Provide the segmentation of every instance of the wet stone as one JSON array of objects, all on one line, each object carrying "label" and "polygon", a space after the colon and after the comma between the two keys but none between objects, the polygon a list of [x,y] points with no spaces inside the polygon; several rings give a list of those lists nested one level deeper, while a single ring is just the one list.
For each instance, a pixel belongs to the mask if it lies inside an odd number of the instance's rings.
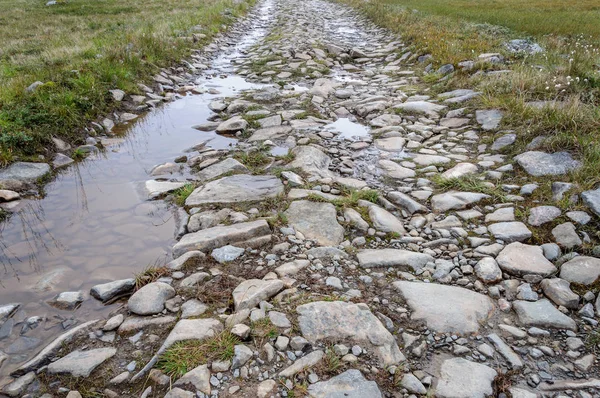
[{"label": "wet stone", "polygon": [[117,351],[116,348],[99,348],[85,351],[75,351],[60,359],[52,363],[48,367],[48,372],[51,374],[68,374],[74,377],[89,377],[94,370],[101,364],[115,355]]},{"label": "wet stone", "polygon": [[220,178],[210,182],[194,190],[186,200],[186,205],[191,207],[209,204],[230,204],[242,202],[254,202],[277,196],[283,192],[283,185],[280,179],[274,176],[262,175],[258,176],[243,174]]}]

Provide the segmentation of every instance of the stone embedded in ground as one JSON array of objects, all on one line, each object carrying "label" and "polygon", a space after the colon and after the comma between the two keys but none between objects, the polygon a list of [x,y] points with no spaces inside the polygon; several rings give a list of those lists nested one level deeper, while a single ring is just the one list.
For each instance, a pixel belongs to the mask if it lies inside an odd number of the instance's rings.
[{"label": "stone embedded in ground", "polygon": [[50,166],[45,163],[16,162],[4,169],[0,170],[0,186],[3,186],[3,180],[15,180],[26,183],[36,183],[41,178],[50,173]]},{"label": "stone embedded in ground", "polygon": [[382,396],[376,382],[365,379],[361,372],[356,369],[350,369],[326,381],[323,381],[310,385],[307,392],[310,398],[333,398],[337,397],[352,398],[381,398]]},{"label": "stone embedded in ground", "polygon": [[351,341],[362,346],[366,345],[370,346],[380,359],[382,365],[387,366],[401,362],[405,359],[394,338],[377,317],[373,315],[366,304],[357,304],[339,301],[329,302],[320,301],[302,305],[295,308],[299,315],[298,323],[303,336],[310,342],[314,344],[322,340],[333,339],[337,341]]},{"label": "stone embedded in ground", "polygon": [[194,190],[186,200],[185,204],[190,207],[211,204],[230,204],[246,202],[257,202],[280,195],[283,191],[283,185],[280,179],[274,176],[266,175],[256,175],[240,174],[226,177],[210,182]]},{"label": "stone embedded in ground", "polygon": [[392,284],[401,294],[412,311],[411,319],[425,322],[428,328],[440,333],[452,333],[465,334],[478,332],[481,324],[489,319],[496,308],[490,298],[465,288],[429,283],[398,281]]},{"label": "stone embedded in ground", "polygon": [[47,371],[51,374],[68,374],[74,377],[89,377],[93,371],[105,361],[113,357],[116,353],[118,349],[110,347],[112,348],[101,348],[82,351],[78,350],[71,353],[48,365]]},{"label": "stone embedded in ground", "polygon": [[216,249],[212,251],[211,255],[218,263],[224,264],[232,261],[236,259],[242,255],[246,249],[230,245],[227,245]]},{"label": "stone embedded in ground", "polygon": [[248,347],[242,344],[234,345],[234,354],[232,360],[231,369],[238,369],[243,366],[251,359],[253,355],[253,351]]},{"label": "stone embedded in ground", "polygon": [[237,312],[246,309],[251,309],[257,306],[262,301],[266,301],[277,294],[281,289],[282,291],[284,285],[282,281],[277,279],[273,280],[268,280],[250,279],[243,282],[236,287],[232,293],[235,309]]},{"label": "stone embedded in ground", "polygon": [[444,164],[449,163],[453,160],[448,157],[438,155],[422,154],[418,154],[413,157],[410,160],[415,163],[422,166],[426,166]]},{"label": "stone embedded in ground", "polygon": [[384,209],[374,204],[369,206],[369,210],[368,213],[374,228],[380,231],[390,233],[396,233],[402,235],[406,233],[405,229],[402,222],[395,216],[391,213]]},{"label": "stone embedded in ground", "polygon": [[560,175],[573,171],[581,167],[581,162],[573,159],[568,152],[547,153],[536,151],[529,151],[516,156],[515,159],[524,170],[529,174],[533,176]]},{"label": "stone embedded in ground", "polygon": [[389,249],[372,249],[360,251],[357,255],[358,262],[362,268],[397,267],[405,271],[416,271],[422,269],[429,262],[434,262],[435,259],[431,256],[427,254],[405,250],[387,248]]},{"label": "stone embedded in ground", "polygon": [[297,360],[291,365],[280,372],[278,376],[281,377],[291,377],[298,373],[315,365],[319,363],[322,359],[324,355],[324,352],[320,350],[316,350],[304,356]]},{"label": "stone embedded in ground", "polygon": [[248,138],[248,142],[260,141],[281,139],[286,137],[292,133],[293,129],[289,126],[272,126],[259,129],[254,132],[251,137]]},{"label": "stone embedded in ground", "polygon": [[502,280],[502,272],[496,261],[490,257],[486,257],[478,261],[478,262],[474,268],[475,273],[479,279],[480,279],[485,283],[491,283],[498,282]]},{"label": "stone embedded in ground", "polygon": [[415,176],[415,171],[411,169],[402,166],[396,162],[390,160],[382,159],[378,161],[378,165],[382,170],[384,175],[390,178],[396,179],[400,179],[411,178]]},{"label": "stone embedded in ground", "polygon": [[402,192],[393,191],[388,193],[387,197],[390,201],[404,210],[410,214],[419,213],[427,213],[428,211],[427,207],[421,204]]},{"label": "stone embedded in ground", "polygon": [[300,232],[308,239],[315,240],[319,245],[326,246],[335,246],[341,243],[344,237],[344,228],[337,222],[337,213],[334,205],[329,203],[314,202],[305,200],[293,201],[284,213],[288,221],[289,226]]},{"label": "stone embedded in ground", "polygon": [[577,233],[575,226],[572,223],[568,222],[556,226],[551,232],[556,242],[559,246],[564,248],[569,249],[576,247],[581,246],[583,243]]},{"label": "stone embedded in ground", "polygon": [[504,342],[504,340],[494,333],[487,335],[488,340],[493,344],[497,352],[498,352],[505,358],[509,365],[511,369],[519,369],[523,367],[523,363],[521,359],[518,354],[514,352],[510,346]]},{"label": "stone embedded in ground", "polygon": [[237,160],[233,158],[227,158],[220,162],[211,165],[201,170],[196,174],[202,182],[204,181],[212,179],[228,173],[247,173],[249,169]]},{"label": "stone embedded in ground", "polygon": [[275,380],[271,379],[267,379],[259,383],[257,387],[256,394],[257,398],[266,398],[270,396],[273,391],[277,387],[277,383]]},{"label": "stone embedded in ground", "polygon": [[427,116],[438,118],[441,111],[447,109],[447,106],[425,101],[411,101],[403,103],[394,105],[393,107],[398,110],[404,113],[419,113],[429,115]]},{"label": "stone embedded in ground", "polygon": [[551,262],[546,259],[540,246],[535,246],[523,244],[518,242],[515,242],[508,245],[500,252],[496,258],[498,264],[502,270],[510,274],[518,276],[522,276],[530,274],[538,275],[546,277],[556,272],[556,268]]},{"label": "stone embedded in ground", "polygon": [[512,242],[516,242],[523,241],[528,239],[532,236],[532,232],[528,229],[524,223],[516,221],[511,222],[504,222],[492,224],[488,226],[488,230],[496,239],[501,240],[508,243]]},{"label": "stone embedded in ground", "polygon": [[125,319],[123,323],[119,326],[118,331],[119,334],[125,334],[133,332],[148,327],[166,326],[176,322],[178,320],[173,316],[161,316],[157,317],[135,316],[130,316]]},{"label": "stone embedded in ground", "polygon": [[558,208],[554,206],[538,206],[530,209],[530,214],[528,219],[528,223],[533,226],[538,226],[552,221],[561,215],[562,211]]},{"label": "stone embedded in ground", "polygon": [[435,396],[441,398],[457,398],[461,397],[478,398],[483,398],[493,396],[493,382],[497,375],[495,370],[483,364],[472,362],[462,358],[452,358],[444,361],[441,365],[437,382],[434,386]]},{"label": "stone embedded in ground", "polygon": [[476,110],[476,120],[481,126],[483,130],[493,130],[498,128],[503,115],[503,111],[495,109],[489,110]]},{"label": "stone embedded in ground", "polygon": [[176,293],[172,286],[162,282],[154,282],[144,286],[133,294],[128,301],[128,309],[133,313],[139,315],[152,315],[157,314],[163,311],[166,301],[174,297]]},{"label": "stone embedded in ground", "polygon": [[319,149],[315,147],[306,145],[294,147],[291,152],[295,157],[293,161],[286,165],[286,168],[294,169],[295,168],[299,169],[310,176],[324,178],[333,176],[333,173],[328,169],[331,162],[331,158]]},{"label": "stone embedded in ground", "polygon": [[189,251],[201,251],[205,252],[227,245],[232,245],[240,247],[257,247],[263,245],[271,240],[271,230],[268,224],[265,220],[256,220],[256,221],[234,224],[226,226],[219,226],[206,229],[197,232],[184,235],[181,239],[173,248],[173,256],[178,257]]},{"label": "stone embedded in ground", "polygon": [[340,258],[346,258],[349,256],[346,252],[334,247],[313,247],[306,252],[307,255],[311,255],[316,258],[321,259],[326,258],[330,259],[334,259],[336,256]]},{"label": "stone embedded in ground", "polygon": [[598,189],[585,191],[581,193],[581,197],[585,205],[594,213],[600,218],[600,188],[596,188]]},{"label": "stone embedded in ground", "polygon": [[103,302],[108,301],[118,296],[128,293],[133,290],[135,285],[135,281],[132,277],[128,279],[118,280],[102,284],[96,285],[91,288],[90,293],[93,297]]},{"label": "stone embedded in ground", "polygon": [[445,212],[449,210],[459,210],[467,207],[482,200],[491,197],[488,195],[479,193],[467,192],[448,192],[435,195],[431,198],[432,209],[436,212]]},{"label": "stone embedded in ground", "polygon": [[406,139],[401,137],[390,137],[386,138],[383,138],[375,140],[375,145],[378,149],[389,152],[401,152],[406,144]]},{"label": "stone embedded in ground", "polygon": [[542,299],[535,302],[522,301],[518,300],[513,303],[513,307],[518,317],[519,322],[526,327],[552,328],[559,329],[565,329],[575,331],[577,330],[577,326],[574,320],[561,312],[552,305],[550,301],[546,299]]},{"label": "stone embedded in ground", "polygon": [[600,277],[600,260],[599,258],[584,256],[577,256],[562,265],[560,271],[560,278],[570,282],[589,286],[595,283]]},{"label": "stone embedded in ground", "polygon": [[31,394],[24,395],[23,393],[33,384],[36,379],[36,375],[33,371],[15,379],[11,382],[2,386],[2,392],[10,397],[22,397],[31,396]]},{"label": "stone embedded in ground", "polygon": [[459,178],[470,174],[474,174],[478,172],[478,166],[467,162],[457,164],[453,167],[441,174],[441,177],[446,179]]},{"label": "stone embedded in ground", "polygon": [[290,262],[285,263],[281,265],[274,270],[280,278],[281,277],[292,276],[296,274],[309,265],[311,261],[307,260],[298,259]]},{"label": "stone embedded in ground", "polygon": [[511,145],[516,141],[517,135],[515,134],[509,133],[511,134],[506,134],[496,139],[493,143],[491,147],[491,150],[496,151],[498,151],[506,147]]},{"label": "stone embedded in ground", "polygon": [[570,283],[564,279],[556,278],[542,280],[540,284],[543,290],[545,295],[557,305],[561,305],[570,309],[577,309],[579,305],[579,296],[570,289]]}]

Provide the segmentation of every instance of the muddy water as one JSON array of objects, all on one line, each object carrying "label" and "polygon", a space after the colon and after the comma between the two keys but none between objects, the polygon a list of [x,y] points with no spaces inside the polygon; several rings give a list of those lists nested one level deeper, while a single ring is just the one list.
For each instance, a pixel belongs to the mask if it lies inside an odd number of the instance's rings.
[{"label": "muddy water", "polygon": [[[197,83],[214,94],[188,95],[148,113],[121,131],[123,142],[60,173],[54,181],[46,186],[44,198],[21,201],[12,217],[0,227],[0,304],[21,303],[20,311],[0,331],[0,350],[9,354],[9,359],[0,372],[5,375],[74,323],[105,316],[120,305],[104,306],[88,295],[90,288],[96,284],[132,276],[149,265],[163,263],[171,257],[170,249],[174,242],[175,225],[172,210],[163,201],[149,201],[143,187],[153,166],[169,161],[183,154],[185,149],[206,141],[208,146],[219,149],[234,147],[237,140],[195,130],[191,126],[206,122],[211,113],[207,106],[213,99],[233,95],[240,91],[262,87],[246,82],[241,76],[225,75],[232,69],[232,60],[243,57],[243,52],[266,34],[272,14],[272,3],[268,0],[261,3],[255,13],[252,28],[232,46],[222,52],[212,63],[212,69],[198,77]],[[46,303],[59,292],[82,290],[87,298],[76,311],[60,311]],[[40,320],[32,317],[43,318],[34,329],[23,328],[27,321]],[[174,175],[180,181],[190,176]]]}]

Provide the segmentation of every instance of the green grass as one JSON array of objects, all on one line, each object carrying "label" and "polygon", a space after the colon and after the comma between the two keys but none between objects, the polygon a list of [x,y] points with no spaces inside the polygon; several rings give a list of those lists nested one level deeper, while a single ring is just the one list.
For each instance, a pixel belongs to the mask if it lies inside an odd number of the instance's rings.
[{"label": "green grass", "polygon": [[332,200],[328,200],[321,196],[311,193],[309,194],[308,199],[313,201],[324,202],[328,202],[333,204],[337,207],[341,209],[348,207],[358,207],[358,200],[365,200],[371,202],[376,203],[379,195],[379,193],[377,190],[367,189],[362,190],[357,190],[349,191],[338,199]]},{"label": "green grass", "polygon": [[224,331],[211,338],[201,341],[193,340],[180,342],[176,343],[165,352],[160,358],[156,367],[175,380],[196,367],[214,361],[222,361],[229,360],[233,357],[235,345],[239,343],[239,339],[228,331]]},{"label": "green grass", "polygon": [[148,284],[156,281],[162,277],[167,275],[171,273],[168,268],[164,266],[149,265],[142,271],[134,275],[135,283],[135,289],[136,291]]},{"label": "green grass", "polygon": [[[162,67],[175,64],[190,53],[190,48],[199,48],[237,16],[244,12],[253,1],[236,3],[230,0],[130,0],[125,3],[117,0],[101,0],[95,1],[71,0],[52,6],[45,6],[45,1],[0,0],[0,119],[0,163],[4,164],[43,152],[43,148],[54,148],[49,138],[56,136],[72,143],[81,143],[83,139],[82,127],[107,114],[116,107],[108,90],[118,88],[130,93],[139,93],[137,82],[146,81]],[[26,87],[37,81],[45,83],[32,93],[25,92]],[[192,43],[190,39],[196,32],[205,36],[196,36],[200,42]]]},{"label": "green grass", "polygon": [[500,202],[507,202],[506,193],[496,186],[492,186],[486,181],[481,179],[476,175],[467,175],[460,178],[454,178],[446,179],[438,175],[433,177],[432,180],[436,185],[436,186],[444,191],[453,190],[468,192],[475,192],[490,195],[495,203]]},{"label": "green grass", "polygon": [[186,199],[190,196],[193,191],[194,191],[195,187],[193,184],[187,184],[182,187],[178,189],[173,192],[173,202],[177,205],[181,207],[185,206]]}]

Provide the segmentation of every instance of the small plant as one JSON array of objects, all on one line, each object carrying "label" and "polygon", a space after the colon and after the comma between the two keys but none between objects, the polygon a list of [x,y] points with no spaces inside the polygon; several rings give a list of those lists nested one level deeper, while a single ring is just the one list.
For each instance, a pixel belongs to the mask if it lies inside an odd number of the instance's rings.
[{"label": "small plant", "polygon": [[274,216],[267,219],[267,221],[272,228],[280,226],[284,226],[288,224],[288,220],[286,214],[280,211]]},{"label": "small plant", "polygon": [[187,184],[173,192],[173,202],[177,205],[181,207],[185,206],[186,199],[190,196],[193,191],[194,191],[195,187],[193,184]]},{"label": "small plant", "polygon": [[167,267],[163,266],[150,265],[141,272],[135,275],[135,289],[136,291],[148,284],[156,281],[162,277],[168,275],[170,271]]},{"label": "small plant", "polygon": [[175,380],[189,371],[198,366],[213,361],[222,361],[229,360],[233,357],[235,345],[239,343],[239,338],[226,330],[214,336],[202,341],[193,340],[180,342],[176,343],[165,352],[160,358],[156,367]]},{"label": "small plant", "polygon": [[270,158],[267,154],[265,149],[259,147],[259,149],[246,152],[241,151],[234,154],[234,158],[249,168],[253,173],[257,173],[261,172],[264,166],[270,163]]},{"label": "small plant", "polygon": [[262,346],[267,340],[273,339],[279,336],[279,332],[277,328],[272,324],[269,318],[266,317],[251,323],[251,330],[252,336],[258,346]]},{"label": "small plant", "polygon": [[74,150],[72,154],[72,158],[75,160],[82,160],[86,158],[86,153],[82,150],[79,148],[78,148]]},{"label": "small plant", "polygon": [[444,190],[456,190],[460,191],[484,193],[485,194],[490,195],[495,202],[505,202],[507,201],[505,193],[500,188],[491,186],[487,183],[479,178],[475,175],[467,175],[460,178],[456,178],[446,179],[438,175],[433,177],[432,180],[438,187]]}]

